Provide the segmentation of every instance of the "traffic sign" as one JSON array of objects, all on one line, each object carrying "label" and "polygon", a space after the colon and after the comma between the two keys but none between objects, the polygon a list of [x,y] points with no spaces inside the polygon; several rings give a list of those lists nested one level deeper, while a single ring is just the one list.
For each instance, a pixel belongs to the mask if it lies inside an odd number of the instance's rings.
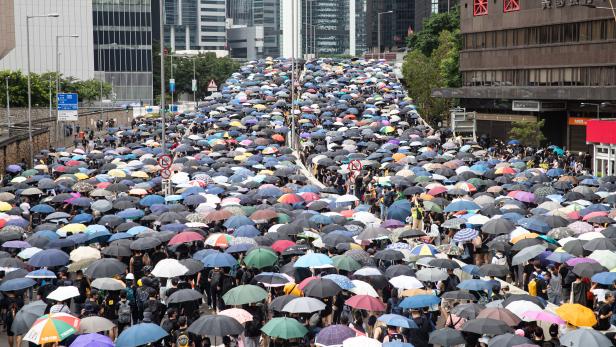
[{"label": "traffic sign", "polygon": [[169,82],[169,88],[171,93],[173,93],[175,90],[175,79],[170,79]]},{"label": "traffic sign", "polygon": [[212,92],[216,92],[218,89],[217,85],[214,80],[211,80],[208,85],[207,91]]},{"label": "traffic sign", "polygon": [[161,172],[161,177],[164,179],[169,179],[171,175],[171,171],[167,169],[163,169]]},{"label": "traffic sign", "polygon": [[197,81],[198,80],[194,79],[192,81],[192,91],[195,92],[197,91]]},{"label": "traffic sign", "polygon": [[163,169],[167,169],[171,167],[172,163],[172,157],[169,155],[163,155],[158,159],[159,167],[160,165]]},{"label": "traffic sign", "polygon": [[362,163],[358,160],[353,160],[349,162],[348,166],[348,170],[351,172],[360,172],[363,167]]},{"label": "traffic sign", "polygon": [[57,96],[57,103],[58,117],[57,121],[78,121],[78,94],[74,93],[59,93]]}]

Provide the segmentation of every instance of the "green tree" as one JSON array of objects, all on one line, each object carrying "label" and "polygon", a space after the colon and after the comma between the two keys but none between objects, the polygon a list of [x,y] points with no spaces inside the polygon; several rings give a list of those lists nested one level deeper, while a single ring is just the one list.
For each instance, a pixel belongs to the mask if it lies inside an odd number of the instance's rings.
[{"label": "green tree", "polygon": [[546,138],[543,133],[542,129],[545,123],[545,119],[537,122],[523,121],[517,121],[512,123],[512,127],[509,133],[509,137],[516,140],[520,141],[521,145],[528,146],[538,147]]},{"label": "green tree", "polygon": [[458,7],[456,6],[451,11],[442,13],[433,14],[424,21],[422,30],[411,35],[407,40],[408,46],[410,50],[419,49],[425,56],[430,56],[434,50],[438,48],[439,44],[439,38],[442,31],[456,32],[460,27],[460,16]]}]

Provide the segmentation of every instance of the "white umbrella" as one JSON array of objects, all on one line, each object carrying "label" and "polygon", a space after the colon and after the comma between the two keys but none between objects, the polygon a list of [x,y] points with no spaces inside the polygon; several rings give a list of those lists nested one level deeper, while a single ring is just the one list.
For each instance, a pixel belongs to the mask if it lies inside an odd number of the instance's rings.
[{"label": "white umbrella", "polygon": [[578,236],[578,239],[588,241],[599,238],[605,238],[605,234],[604,236],[602,233],[594,231],[595,232],[590,232],[582,234]]},{"label": "white umbrella", "polygon": [[81,319],[80,323],[79,332],[82,333],[94,333],[106,331],[110,330],[116,326],[112,321],[103,317],[95,316],[92,316]]},{"label": "white umbrella", "polygon": [[368,283],[360,280],[353,280],[351,281],[355,287],[348,290],[351,292],[357,295],[367,295],[378,298],[379,296],[375,289]]},{"label": "white umbrella", "polygon": [[315,298],[309,297],[299,297],[292,300],[285,305],[282,309],[283,312],[296,313],[310,313],[323,310],[326,306],[322,301]]},{"label": "white umbrella", "polygon": [[422,283],[416,278],[411,276],[403,275],[399,276],[397,276],[390,279],[389,282],[395,287],[399,289],[405,290],[406,289],[417,289],[422,288],[424,287]]},{"label": "white umbrella", "polygon": [[18,257],[22,259],[28,259],[30,258],[37,253],[41,251],[42,251],[42,249],[35,247],[31,247],[24,249],[17,254]]},{"label": "white umbrella", "polygon": [[543,311],[543,309],[536,304],[530,301],[520,300],[509,303],[505,308],[513,313],[521,319],[522,319],[524,313],[528,311]]},{"label": "white umbrella", "polygon": [[73,286],[61,286],[56,289],[50,293],[47,297],[47,299],[58,301],[64,301],[74,297],[77,297],[81,295],[77,287]]},{"label": "white umbrella", "polygon": [[114,291],[115,290],[121,290],[127,287],[126,286],[123,282],[112,278],[97,278],[91,283],[91,287],[97,288],[97,289]]},{"label": "white umbrella", "polygon": [[185,274],[189,271],[188,268],[181,264],[178,260],[174,259],[164,259],[159,261],[154,268],[151,273],[153,275],[156,277],[167,278],[179,277]]},{"label": "white umbrella", "polygon": [[378,340],[374,339],[364,336],[358,336],[350,338],[349,338],[343,341],[343,347],[355,347],[359,346],[366,347],[380,347],[383,345]]},{"label": "white umbrella", "polygon": [[612,269],[616,268],[616,255],[613,251],[607,250],[595,250],[587,257],[597,261],[601,265],[608,269]]},{"label": "white umbrella", "polygon": [[70,252],[70,260],[73,262],[78,262],[91,259],[97,260],[101,258],[101,254],[99,250],[95,248],[87,246],[82,246],[77,248]]},{"label": "white umbrella", "polygon": [[424,268],[416,272],[416,278],[421,281],[428,282],[435,282],[439,281],[444,280],[448,277],[446,270],[434,268]]}]

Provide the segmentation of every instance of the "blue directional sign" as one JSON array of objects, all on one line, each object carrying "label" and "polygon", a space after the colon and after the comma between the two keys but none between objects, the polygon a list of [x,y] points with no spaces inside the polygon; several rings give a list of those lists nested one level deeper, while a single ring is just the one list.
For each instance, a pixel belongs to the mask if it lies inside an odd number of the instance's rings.
[{"label": "blue directional sign", "polygon": [[74,93],[59,93],[57,96],[58,121],[78,121],[78,94]]},{"label": "blue directional sign", "polygon": [[175,79],[170,79],[169,82],[169,86],[170,92],[174,93],[175,91]]}]

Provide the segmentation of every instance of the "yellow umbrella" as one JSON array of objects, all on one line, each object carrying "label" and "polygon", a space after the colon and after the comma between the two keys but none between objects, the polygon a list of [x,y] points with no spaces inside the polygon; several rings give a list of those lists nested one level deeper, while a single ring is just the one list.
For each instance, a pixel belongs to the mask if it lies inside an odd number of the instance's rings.
[{"label": "yellow umbrella", "polygon": [[108,174],[110,176],[118,178],[125,178],[127,173],[122,170],[117,169],[113,169],[109,171]]},{"label": "yellow umbrella", "polygon": [[532,238],[537,238],[539,235],[535,233],[526,233],[521,235],[520,235],[512,239],[511,238],[511,243],[514,244],[523,239]]},{"label": "yellow umbrella", "polygon": [[80,262],[85,261],[91,259],[96,260],[101,258],[101,252],[95,248],[87,246],[83,246],[77,248],[70,252],[70,260],[74,262]]},{"label": "yellow umbrella", "polygon": [[254,108],[258,110],[262,110],[266,109],[266,106],[261,104],[257,104],[253,106]]},{"label": "yellow umbrella", "polygon": [[230,121],[229,126],[234,127],[242,127],[242,126],[241,122],[240,122],[236,120],[236,121],[231,122]]},{"label": "yellow umbrella", "polygon": [[73,224],[68,224],[59,229],[58,230],[58,234],[61,236],[66,236],[67,232],[76,233],[81,233],[85,231],[87,227],[83,224],[79,223],[71,223]]},{"label": "yellow umbrella", "polygon": [[409,289],[402,291],[400,294],[400,296],[407,297],[418,295],[430,294],[434,294],[430,291],[421,289]]},{"label": "yellow umbrella", "polygon": [[566,303],[556,308],[555,311],[557,315],[568,323],[575,326],[580,327],[590,327],[594,326],[597,322],[596,316],[592,310],[582,305],[578,304],[572,304]]},{"label": "yellow umbrella", "polygon": [[0,203],[0,212],[5,212],[11,210],[12,206],[8,203],[3,201],[1,202]]},{"label": "yellow umbrella", "polygon": [[79,180],[84,180],[89,178],[89,176],[84,173],[78,172],[79,173],[75,173],[74,176]]},{"label": "yellow umbrella", "polygon": [[148,179],[149,177],[147,173],[143,171],[136,171],[131,173],[131,176],[135,178],[139,178]]}]

